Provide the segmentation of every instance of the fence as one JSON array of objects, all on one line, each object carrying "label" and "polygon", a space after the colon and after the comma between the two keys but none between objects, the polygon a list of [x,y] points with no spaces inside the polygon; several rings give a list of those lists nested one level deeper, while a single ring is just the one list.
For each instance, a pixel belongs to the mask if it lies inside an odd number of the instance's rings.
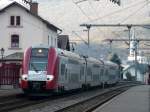
[{"label": "fence", "polygon": [[20,73],[21,65],[13,64],[4,64],[4,62],[0,68],[0,85],[11,85],[15,87],[18,87],[19,83],[19,77]]}]

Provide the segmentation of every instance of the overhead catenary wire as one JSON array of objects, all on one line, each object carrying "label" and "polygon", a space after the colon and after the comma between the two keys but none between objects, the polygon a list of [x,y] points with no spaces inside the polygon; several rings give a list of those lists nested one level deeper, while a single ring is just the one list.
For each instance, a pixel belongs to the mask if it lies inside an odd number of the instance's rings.
[{"label": "overhead catenary wire", "polygon": [[78,5],[76,4],[78,3],[74,2],[74,0],[71,1],[79,8],[83,15],[87,17],[89,21],[90,20],[92,19],[84,12],[82,8]]},{"label": "overhead catenary wire", "polygon": [[[93,6],[90,0],[88,0],[89,4],[95,13],[98,19],[100,16],[99,15]],[[99,29],[99,31],[103,32],[103,31]],[[116,35],[116,33],[112,32],[112,33]],[[105,34],[104,37],[106,37]],[[103,20],[102,19],[102,21],[103,21]]]},{"label": "overhead catenary wire", "polygon": [[147,6],[148,16],[150,16],[150,0],[146,0],[147,2]]},{"label": "overhead catenary wire", "polygon": [[93,8],[92,2],[89,0],[87,0],[91,8],[94,12],[97,18],[100,17],[98,12],[96,10],[94,6]]},{"label": "overhead catenary wire", "polygon": [[[79,6],[78,7],[85,16],[90,20],[92,19],[83,11],[83,9],[78,5],[75,6]],[[143,1],[141,3],[141,0],[138,4],[141,4]],[[132,7],[127,7],[127,8],[131,8]],[[136,5],[137,5],[137,4],[133,4]],[[133,6],[132,4],[131,6]],[[72,0],[72,1],[73,1],[74,0]],[[144,3],[145,3],[145,2],[144,1]],[[31,24],[32,24],[32,23],[31,22]],[[125,9],[126,9],[126,8],[125,8]]]},{"label": "overhead catenary wire", "polygon": [[88,44],[81,36],[74,31],[71,32],[76,35],[78,37],[86,44]]},{"label": "overhead catenary wire", "polygon": [[[35,27],[42,30],[43,32],[44,29],[37,24],[33,24],[35,23],[28,21],[30,20],[26,20],[23,18],[22,17],[23,21],[24,21],[29,24],[30,24]],[[47,32],[46,30],[45,32]],[[82,8],[81,7],[81,9],[82,9]],[[85,14],[86,14],[86,13],[85,12]]]},{"label": "overhead catenary wire", "polygon": [[[126,18],[122,21],[122,22],[128,19],[132,16],[136,14],[137,12],[145,7],[147,3],[143,5],[142,4],[142,8],[141,6],[138,10],[134,11],[135,12],[131,14]],[[144,3],[146,2],[141,1]]]},{"label": "overhead catenary wire", "polygon": [[113,15],[118,13],[123,12],[128,9],[133,8],[135,6],[137,6],[145,3],[147,1],[141,1],[137,3],[136,1],[136,3],[131,5],[119,10],[111,12],[105,15],[91,20],[87,21],[87,23],[94,22],[95,22],[104,18],[109,17]]},{"label": "overhead catenary wire", "polygon": [[[92,19],[89,17],[88,16],[82,9],[81,7],[77,5],[81,10],[84,15],[88,18],[89,18],[90,21]],[[33,25],[33,26],[37,26],[38,25],[36,25],[31,22],[29,23]],[[139,4],[143,2],[139,2],[138,4]],[[131,4],[130,9],[132,6]],[[137,5],[137,4],[133,4],[136,5]],[[129,8],[128,6],[127,8]],[[74,0],[72,0],[72,1],[73,1]],[[144,3],[145,3],[145,2],[144,1]],[[125,9],[126,9],[126,8],[125,7]],[[124,10],[124,9],[123,8],[123,10]],[[115,13],[115,12],[114,11],[114,13]],[[100,16],[100,18],[101,18],[101,17]],[[40,26],[38,26],[38,27],[39,27]]]},{"label": "overhead catenary wire", "polygon": [[[74,34],[76,35],[77,33],[76,34],[71,32],[77,32],[75,31],[70,31],[64,28],[60,28],[63,29],[64,32],[67,32],[71,34],[71,35]],[[85,16],[89,19],[90,19],[82,9],[80,6],[78,7],[84,15]],[[82,40],[86,41],[81,37],[80,35],[80,40],[82,38]],[[75,4],[73,0],[72,0],[74,4]],[[60,17],[59,21],[61,19]],[[46,10],[48,9],[43,9]],[[83,31],[83,30],[82,29],[82,31]]]},{"label": "overhead catenary wire", "polygon": [[[76,35],[74,33],[72,33],[72,30],[66,28],[61,26],[62,31],[63,30],[63,32],[67,33],[67,35],[69,34],[70,35],[69,37],[73,35]],[[50,10],[48,8],[42,7],[43,11],[47,11]],[[61,21],[64,18],[61,16],[61,18],[59,18],[59,21]],[[59,7],[59,5],[58,4],[55,5],[55,7]],[[49,4],[45,4],[48,5],[48,7],[50,7],[50,5]],[[58,23],[62,23],[62,22],[58,22]],[[75,30],[73,32],[76,32]],[[44,4],[43,4],[44,5]],[[80,30],[81,31],[81,30]],[[83,31],[83,30],[82,30]],[[78,32],[78,31],[77,32]]]},{"label": "overhead catenary wire", "polygon": [[131,17],[138,13],[138,12],[146,6],[147,6],[147,3],[143,4],[145,5],[141,5],[143,6],[139,8],[135,11],[122,20],[120,23],[122,23],[129,19]]},{"label": "overhead catenary wire", "polygon": [[[90,0],[87,0],[90,6],[94,12],[97,17],[99,17],[99,14],[97,13]],[[97,28],[98,31],[104,33],[103,31]]]},{"label": "overhead catenary wire", "polygon": [[[83,10],[75,1],[74,3],[74,0],[71,1],[80,9],[80,10],[85,17],[87,17],[88,20],[92,20]],[[101,32],[103,31],[99,31],[101,30],[97,28],[98,31]],[[93,8],[92,5],[91,8]],[[89,0],[87,0],[87,1],[88,1]],[[86,43],[87,43],[87,42],[86,41]]]},{"label": "overhead catenary wire", "polygon": [[[147,1],[142,1],[140,0],[140,2],[133,4],[120,10],[115,11],[101,17],[99,17],[95,19],[91,19],[83,10],[80,6],[75,3],[76,5],[80,10],[83,14],[84,15],[88,18],[89,22],[92,22],[93,20],[96,21],[104,18],[107,17],[111,16],[111,15],[125,11],[128,9],[133,8],[135,6],[141,5]],[[71,1],[75,2],[73,0]],[[89,4],[90,4],[90,3],[89,2]],[[91,7],[92,7],[92,6],[91,5]]]},{"label": "overhead catenary wire", "polygon": [[[77,31],[70,31],[62,27],[60,28],[65,32],[67,32],[71,34],[72,35],[73,34],[77,36],[78,35],[78,36],[80,39],[85,41],[81,36],[79,37],[80,36],[75,32]],[[45,8],[45,10],[46,10],[46,9]],[[83,31],[83,30],[82,29],[82,31]],[[83,39],[81,39],[81,38],[82,38]]]},{"label": "overhead catenary wire", "polygon": [[[91,19],[82,9],[79,5],[78,6],[76,2],[74,2],[74,0],[71,1],[80,9],[80,10],[85,17],[87,17],[88,20],[92,20]],[[79,38],[87,45],[89,45],[83,38]],[[79,34],[78,37],[80,37]]]}]

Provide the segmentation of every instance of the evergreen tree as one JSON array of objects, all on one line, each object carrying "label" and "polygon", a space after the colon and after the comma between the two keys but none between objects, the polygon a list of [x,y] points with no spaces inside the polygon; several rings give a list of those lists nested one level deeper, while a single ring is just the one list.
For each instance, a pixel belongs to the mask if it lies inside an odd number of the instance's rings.
[{"label": "evergreen tree", "polygon": [[115,53],[110,57],[110,61],[111,61],[119,65],[121,65],[121,61],[117,54]]}]

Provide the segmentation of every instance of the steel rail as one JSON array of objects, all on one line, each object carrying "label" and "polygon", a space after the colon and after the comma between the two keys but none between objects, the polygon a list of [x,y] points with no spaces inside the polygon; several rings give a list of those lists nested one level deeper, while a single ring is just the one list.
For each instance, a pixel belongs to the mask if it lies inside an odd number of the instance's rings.
[{"label": "steel rail", "polygon": [[128,85],[116,88],[117,89],[111,89],[108,91],[101,94],[97,96],[95,96],[86,100],[79,102],[69,106],[56,111],[54,112],[91,112],[97,108],[98,107],[110,100],[116,96],[122,93],[127,90],[131,87],[135,85],[130,84],[132,85]]},{"label": "steel rail", "polygon": [[[32,109],[40,108],[41,106],[39,105],[43,104],[42,105],[46,104],[47,106],[47,103],[51,105],[51,106],[56,105],[52,102],[60,102],[67,101],[71,99],[73,99],[80,95],[81,94],[78,94],[82,92],[78,92],[76,93],[72,93],[61,95],[57,95],[49,97],[45,99],[35,100],[30,100],[28,97],[24,96],[14,97],[10,98],[12,97],[7,98],[5,97],[2,101],[1,99],[0,106],[0,112],[5,112],[14,111],[14,112],[18,110],[20,111],[27,112],[25,111],[23,111],[27,109],[27,111],[31,107],[33,107]],[[125,86],[124,83],[121,83],[121,84],[117,86],[112,88],[102,89],[100,94],[102,95],[111,90],[114,90],[115,92],[115,88],[123,88]],[[64,112],[62,111],[61,110],[67,107],[63,106],[61,107],[63,108],[57,109],[56,111],[57,112],[57,111],[58,110],[58,112]],[[85,98],[88,99],[92,97],[94,96],[89,96],[91,97]],[[80,100],[79,103],[83,101],[84,100]],[[129,84],[132,85],[134,84]],[[75,104],[70,104],[73,105]],[[83,91],[82,93],[84,93]],[[127,87],[127,84],[126,85]]]}]

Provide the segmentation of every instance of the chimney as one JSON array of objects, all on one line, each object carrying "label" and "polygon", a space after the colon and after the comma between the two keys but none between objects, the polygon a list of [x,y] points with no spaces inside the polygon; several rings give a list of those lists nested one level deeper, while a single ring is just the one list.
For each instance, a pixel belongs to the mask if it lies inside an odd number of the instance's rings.
[{"label": "chimney", "polygon": [[36,2],[32,2],[30,5],[30,9],[31,13],[36,14],[34,15],[38,15],[38,3]]}]

